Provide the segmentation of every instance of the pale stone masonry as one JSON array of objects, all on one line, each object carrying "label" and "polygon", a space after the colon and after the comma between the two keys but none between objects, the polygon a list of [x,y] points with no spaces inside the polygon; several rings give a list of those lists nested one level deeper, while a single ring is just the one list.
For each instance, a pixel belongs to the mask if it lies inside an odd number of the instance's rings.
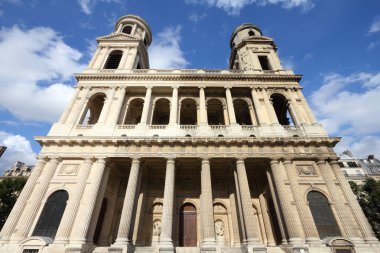
[{"label": "pale stone masonry", "polygon": [[148,24],[139,16],[129,15],[120,18],[111,34],[97,38],[98,47],[87,69],[76,76],[78,82],[73,96],[58,122],[53,125],[48,135],[35,138],[42,146],[36,166],[0,234],[0,253],[35,253],[168,252],[187,253],[210,252],[242,253],[247,252],[373,253],[380,252],[380,245],[338,165],[333,148],[341,138],[330,137],[316,120],[302,93],[301,76],[283,68],[276,52],[277,47],[272,39],[263,35],[259,28],[251,24],[244,24],[236,28],[230,39],[231,53],[228,70],[181,69],[149,69],[148,49],[153,39]]}]

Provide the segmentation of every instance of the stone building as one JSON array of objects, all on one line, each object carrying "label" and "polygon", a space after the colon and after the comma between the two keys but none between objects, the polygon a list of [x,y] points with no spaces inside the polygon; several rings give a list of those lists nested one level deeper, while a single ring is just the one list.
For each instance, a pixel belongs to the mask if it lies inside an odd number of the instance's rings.
[{"label": "stone building", "polygon": [[76,76],[78,82],[74,96],[58,122],[53,125],[48,135],[35,138],[43,146],[37,163],[21,195],[0,234],[0,252],[46,253],[73,252],[230,252],[340,252],[380,252],[379,245],[338,164],[333,148],[340,138],[329,137],[321,125],[317,123],[303,95],[299,84],[301,76],[283,68],[276,52],[277,47],[272,39],[264,36],[259,28],[251,24],[244,24],[236,28],[231,37],[230,68],[225,70],[179,69],[149,69],[148,48],[153,38],[148,24],[138,16],[128,15],[118,19],[113,33],[97,38],[98,47],[87,69]]},{"label": "stone building", "polygon": [[378,180],[380,179],[380,160],[373,155],[368,155],[367,157],[359,159],[361,164],[365,169],[368,176]]},{"label": "stone building", "polygon": [[350,150],[347,150],[340,154],[339,157],[338,165],[340,166],[343,173],[347,179],[348,181],[352,181],[358,184],[363,184],[368,177],[367,170],[365,169],[365,165],[363,166],[361,162],[360,158],[354,156]]},{"label": "stone building", "polygon": [[34,166],[32,165],[26,165],[25,163],[18,161],[10,168],[10,169],[4,172],[3,178],[6,177],[29,177],[31,173]]}]

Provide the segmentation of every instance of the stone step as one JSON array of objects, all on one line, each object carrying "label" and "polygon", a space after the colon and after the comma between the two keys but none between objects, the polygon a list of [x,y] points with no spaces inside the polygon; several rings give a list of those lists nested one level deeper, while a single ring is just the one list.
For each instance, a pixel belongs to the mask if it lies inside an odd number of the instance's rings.
[{"label": "stone step", "polygon": [[200,253],[200,248],[198,247],[176,247],[176,253]]}]

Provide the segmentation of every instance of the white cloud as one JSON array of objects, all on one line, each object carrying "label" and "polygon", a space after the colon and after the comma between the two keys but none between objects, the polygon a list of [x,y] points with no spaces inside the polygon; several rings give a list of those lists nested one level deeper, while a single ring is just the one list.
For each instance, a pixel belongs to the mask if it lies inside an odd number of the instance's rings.
[{"label": "white cloud", "polygon": [[311,95],[311,104],[317,117],[331,135],[344,136],[344,142],[337,147],[341,150],[350,148],[358,155],[365,155],[369,153],[377,153],[380,157],[380,151],[379,147],[380,139],[380,118],[378,115],[380,92],[380,73],[367,73],[363,72],[344,76],[337,74],[330,74],[325,76],[323,85]]},{"label": "white cloud", "polygon": [[85,14],[90,15],[92,13],[92,9],[96,4],[97,2],[101,2],[112,3],[112,2],[116,3],[120,3],[123,1],[119,0],[77,0],[79,5],[80,5],[81,9]]},{"label": "white cloud", "polygon": [[371,25],[368,32],[369,34],[376,33],[380,31],[380,17],[379,17],[375,18],[375,19]]},{"label": "white cloud", "polygon": [[206,17],[207,15],[206,13],[200,14],[195,13],[191,13],[188,17],[190,21],[194,22],[192,23],[197,23]]},{"label": "white cloud", "polygon": [[24,136],[16,135],[6,132],[0,130],[0,146],[6,146],[7,148],[3,155],[0,159],[0,170],[1,176],[4,171],[10,169],[10,167],[18,161],[24,162],[29,165],[33,165],[36,161],[35,154],[32,149],[31,144]]},{"label": "white cloud", "polygon": [[70,85],[61,83],[67,81],[72,77],[72,73],[79,71],[85,67],[80,62],[82,55],[80,52],[64,43],[62,37],[51,28],[39,27],[28,30],[22,30],[17,26],[10,28],[0,28],[0,56],[0,86],[0,107],[7,110],[20,119],[26,121],[41,121],[52,122],[57,120],[71,96],[73,89]]},{"label": "white cloud", "polygon": [[275,5],[279,4],[282,8],[289,9],[300,7],[303,11],[307,11],[313,8],[314,6],[313,0],[185,0],[186,3],[191,4],[205,4],[209,6],[220,8],[227,12],[230,15],[239,15],[240,11],[246,6],[255,3],[259,5],[263,6],[271,4]]},{"label": "white cloud", "polygon": [[181,30],[181,26],[177,25],[176,27],[166,27],[163,31],[158,34],[149,49],[150,67],[153,68],[182,68],[186,67],[189,63],[185,58],[183,53],[180,47],[181,36],[180,34]]}]

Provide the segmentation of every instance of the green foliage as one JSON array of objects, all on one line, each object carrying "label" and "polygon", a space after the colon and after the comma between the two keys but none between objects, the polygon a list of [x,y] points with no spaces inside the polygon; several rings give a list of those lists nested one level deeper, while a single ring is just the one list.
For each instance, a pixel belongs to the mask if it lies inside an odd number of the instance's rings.
[{"label": "green foliage", "polygon": [[351,187],[353,191],[356,195],[358,199],[359,203],[375,232],[376,236],[380,239],[380,181],[377,181],[371,178],[366,180],[365,185],[357,186],[354,182],[350,182]]},{"label": "green foliage", "polygon": [[5,178],[4,180],[0,182],[0,228],[2,228],[17,199],[26,182],[27,178]]}]

